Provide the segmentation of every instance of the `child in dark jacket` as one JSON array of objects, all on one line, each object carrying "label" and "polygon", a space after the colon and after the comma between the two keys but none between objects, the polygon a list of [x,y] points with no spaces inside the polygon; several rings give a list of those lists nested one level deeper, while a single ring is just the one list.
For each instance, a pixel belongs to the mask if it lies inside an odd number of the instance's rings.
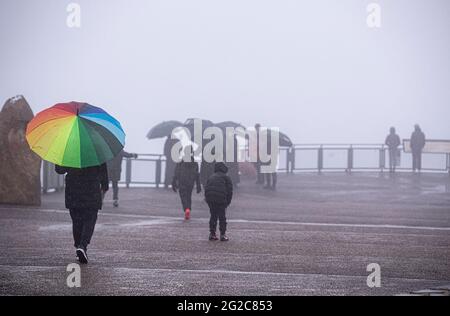
[{"label": "child in dark jacket", "polygon": [[197,189],[197,193],[200,193],[201,191],[200,177],[198,163],[194,159],[191,149],[187,148],[185,151],[185,155],[186,159],[184,159],[176,165],[174,177],[172,183],[172,188],[175,193],[178,190],[185,215],[185,220],[189,220],[190,218],[192,207],[192,194],[195,184]]},{"label": "child in dark jacket", "polygon": [[213,241],[218,240],[216,235],[217,223],[219,219],[219,228],[221,236],[220,241],[228,241],[228,237],[226,235],[227,224],[226,219],[226,209],[231,204],[233,193],[233,184],[229,176],[227,175],[228,169],[224,163],[219,162],[215,164],[214,170],[214,174],[209,178],[205,187],[205,199],[210,209],[210,233],[209,240]]}]

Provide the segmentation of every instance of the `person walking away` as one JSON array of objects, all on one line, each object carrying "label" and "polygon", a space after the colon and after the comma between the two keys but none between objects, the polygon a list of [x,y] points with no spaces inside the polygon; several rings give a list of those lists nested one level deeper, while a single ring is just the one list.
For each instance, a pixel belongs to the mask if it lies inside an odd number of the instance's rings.
[{"label": "person walking away", "polygon": [[107,167],[105,163],[99,166],[83,168],[79,169],[75,168],[64,167],[56,165],[54,170],[59,174],[66,174],[65,181],[65,206],[70,211],[73,227],[73,231],[74,245],[76,249],[76,254],[80,263],[84,264],[88,264],[87,248],[91,241],[97,220],[98,212],[102,207],[103,197],[108,190],[109,186]]},{"label": "person walking away", "polygon": [[112,183],[113,193],[113,203],[114,207],[119,207],[119,190],[118,183],[121,179],[122,165],[123,158],[138,158],[138,155],[134,153],[129,153],[122,150],[121,152],[114,157],[111,161],[107,162],[108,175],[109,179]]},{"label": "person walking away", "polygon": [[224,163],[220,162],[215,164],[215,172],[208,180],[205,190],[205,199],[210,209],[210,233],[209,240],[213,241],[218,240],[216,233],[217,227],[217,221],[219,221],[220,239],[222,241],[227,241],[229,240],[226,234],[227,227],[226,216],[226,210],[231,203],[233,195],[233,184],[230,177],[227,175],[228,169]]},{"label": "person walking away", "polygon": [[177,139],[172,139],[170,135],[169,135],[166,140],[166,141],[164,145],[164,156],[166,157],[165,172],[165,178],[164,185],[165,189],[168,189],[174,176],[175,168],[176,164],[173,160],[172,157],[172,153],[171,153],[173,146],[174,146],[180,141]]},{"label": "person walking away", "polygon": [[172,188],[174,192],[179,192],[183,210],[185,215],[185,220],[189,220],[191,215],[192,207],[192,194],[195,184],[197,189],[197,194],[201,193],[201,188],[199,170],[198,164],[199,163],[195,162],[191,147],[186,147],[184,153],[185,157],[181,162],[177,163],[175,168],[175,172],[172,183]]},{"label": "person walking away", "polygon": [[424,148],[426,144],[426,139],[425,135],[418,124],[415,124],[415,129],[411,137],[411,148],[413,159],[413,172],[419,171],[420,172],[422,168],[422,153]]},{"label": "person walking away", "polygon": [[389,167],[390,173],[395,173],[397,164],[398,147],[401,145],[401,141],[399,136],[396,134],[396,130],[393,126],[392,128],[391,126],[390,133],[387,137],[385,143],[388,147],[389,153]]}]

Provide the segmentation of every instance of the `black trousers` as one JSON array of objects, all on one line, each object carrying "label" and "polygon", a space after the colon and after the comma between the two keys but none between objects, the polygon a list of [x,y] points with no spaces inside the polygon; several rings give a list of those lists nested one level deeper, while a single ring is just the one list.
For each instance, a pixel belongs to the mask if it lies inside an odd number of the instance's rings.
[{"label": "black trousers", "polygon": [[419,170],[419,172],[422,168],[422,152],[420,151],[414,152],[413,150],[412,154],[413,156],[413,170]]},{"label": "black trousers", "polygon": [[113,195],[113,200],[118,200],[119,198],[119,190],[118,181],[112,181]]},{"label": "black trousers", "polygon": [[192,198],[193,186],[181,186],[179,189],[179,193],[183,209],[184,212],[187,209],[191,209],[192,207]]},{"label": "black trousers", "polygon": [[217,227],[217,221],[219,221],[219,228],[220,232],[222,235],[226,233],[227,228],[226,215],[226,206],[222,204],[219,204],[209,203],[210,213],[210,232],[212,233],[216,233]]},{"label": "black trousers", "polygon": [[268,173],[266,174],[265,175],[266,179],[266,183],[267,187],[269,187],[276,188],[277,182],[277,173]]},{"label": "black trousers", "polygon": [[259,162],[258,162],[254,163],[254,164],[257,174],[257,184],[264,184],[264,175],[261,171],[261,163]]},{"label": "black trousers", "polygon": [[98,210],[94,209],[70,209],[70,215],[72,219],[73,226],[73,230],[74,246],[77,248],[82,248],[86,250],[88,245],[89,245],[94,232],[98,214]]},{"label": "black trousers", "polygon": [[398,149],[396,148],[394,149],[389,149],[389,168],[391,172],[395,172],[397,164],[397,159]]}]

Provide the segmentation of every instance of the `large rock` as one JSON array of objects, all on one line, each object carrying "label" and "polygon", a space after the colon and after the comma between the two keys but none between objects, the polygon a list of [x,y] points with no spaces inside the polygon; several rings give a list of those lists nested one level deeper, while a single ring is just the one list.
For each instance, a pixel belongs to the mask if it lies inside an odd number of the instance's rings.
[{"label": "large rock", "polygon": [[31,151],[26,140],[25,135],[26,127],[28,123],[34,116],[32,111],[26,100],[21,96],[17,96],[6,101],[0,113],[0,204],[36,205],[40,205],[41,201],[40,170],[41,161],[39,157]]}]

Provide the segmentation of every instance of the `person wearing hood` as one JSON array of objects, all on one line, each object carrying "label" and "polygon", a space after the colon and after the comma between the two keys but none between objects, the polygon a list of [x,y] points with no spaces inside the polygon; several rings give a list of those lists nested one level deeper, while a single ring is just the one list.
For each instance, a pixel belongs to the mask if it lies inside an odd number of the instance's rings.
[{"label": "person wearing hood", "polygon": [[113,203],[114,207],[119,207],[119,190],[118,183],[121,179],[122,168],[122,164],[123,158],[133,158],[137,159],[138,155],[134,153],[128,153],[123,150],[115,156],[111,161],[107,162],[107,167],[109,180],[112,182],[113,194]]},{"label": "person wearing hood", "polygon": [[397,164],[397,160],[398,148],[401,144],[401,142],[400,137],[396,134],[396,130],[393,126],[392,128],[391,126],[390,133],[387,137],[385,143],[388,147],[389,151],[389,159],[390,157],[389,163],[390,173],[395,173]]},{"label": "person wearing hood", "polygon": [[227,175],[228,169],[224,163],[219,162],[214,165],[214,174],[209,178],[205,187],[205,199],[210,209],[210,223],[209,221],[210,233],[209,240],[213,241],[218,240],[216,233],[217,227],[217,221],[219,221],[220,239],[222,241],[227,241],[229,240],[226,234],[227,227],[226,216],[226,210],[231,203],[233,195],[233,184],[231,178]]},{"label": "person wearing hood", "polygon": [[179,192],[180,197],[184,213],[185,213],[185,220],[189,220],[190,218],[192,207],[192,194],[195,184],[197,189],[197,194],[201,193],[201,188],[199,170],[198,164],[195,160],[192,152],[192,148],[189,146],[184,149],[184,158],[177,164],[175,168],[175,172],[172,183],[172,188],[174,192]]},{"label": "person wearing hood", "polygon": [[415,125],[415,130],[412,135],[411,138],[411,148],[413,159],[413,172],[419,171],[420,172],[422,168],[422,153],[424,148],[426,144],[426,139],[425,135],[418,124]]}]

